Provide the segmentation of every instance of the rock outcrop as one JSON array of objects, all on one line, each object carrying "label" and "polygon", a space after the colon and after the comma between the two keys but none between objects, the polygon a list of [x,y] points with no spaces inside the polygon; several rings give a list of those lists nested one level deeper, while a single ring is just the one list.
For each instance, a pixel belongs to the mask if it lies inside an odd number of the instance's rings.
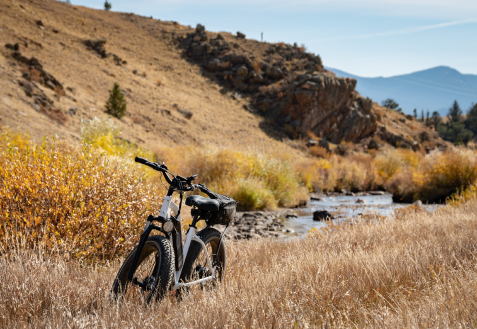
[{"label": "rock outcrop", "polygon": [[265,116],[269,117],[277,127],[287,132],[290,137],[303,137],[309,132],[335,143],[343,141],[357,141],[374,133],[378,127],[376,115],[372,112],[372,101],[359,95],[356,91],[356,79],[338,78],[332,73],[325,70],[320,57],[305,51],[296,45],[276,44],[270,46],[259,60],[245,51],[234,39],[228,41],[220,34],[213,36],[206,31],[204,26],[199,24],[194,32],[178,39],[184,48],[187,56],[202,65],[204,69],[212,74],[227,87],[253,96],[255,108]]},{"label": "rock outcrop", "polygon": [[276,110],[273,114],[284,126],[288,125],[287,130],[297,135],[305,135],[306,132],[311,131],[317,136],[325,138],[330,141],[336,143],[343,141],[357,141],[374,133],[378,127],[376,115],[372,111],[372,101],[368,98],[364,98],[355,91],[356,80],[347,78],[337,78],[332,73],[321,72],[314,74],[306,74],[298,76],[288,87],[286,100],[276,102]]}]

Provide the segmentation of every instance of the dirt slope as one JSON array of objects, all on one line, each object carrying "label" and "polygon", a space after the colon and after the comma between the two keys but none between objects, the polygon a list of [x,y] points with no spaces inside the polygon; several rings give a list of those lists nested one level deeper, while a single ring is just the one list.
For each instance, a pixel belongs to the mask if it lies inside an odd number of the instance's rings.
[{"label": "dirt slope", "polygon": [[[128,115],[120,120],[116,119],[122,126],[124,138],[151,148],[160,145],[189,144],[205,144],[268,151],[301,152],[281,141],[286,135],[250,107],[254,103],[253,94],[235,100],[233,86],[225,85],[203,69],[199,64],[188,59],[178,41],[196,30],[176,23],[156,20],[131,14],[101,11],[50,0],[33,0],[29,1],[1,0],[0,8],[0,124],[28,131],[36,141],[47,134],[69,139],[78,139],[82,119],[97,117],[106,118],[104,107],[110,89],[116,81],[125,93],[128,104]],[[261,60],[271,44],[244,39],[239,39],[229,33],[221,33],[226,40],[235,40],[236,47]],[[418,133],[426,129],[422,124],[414,123],[420,127],[411,129],[408,139],[417,139]],[[393,129],[399,131],[402,122],[394,119]],[[106,41],[103,48],[93,43],[101,39]],[[386,115],[380,123],[386,125]]]}]

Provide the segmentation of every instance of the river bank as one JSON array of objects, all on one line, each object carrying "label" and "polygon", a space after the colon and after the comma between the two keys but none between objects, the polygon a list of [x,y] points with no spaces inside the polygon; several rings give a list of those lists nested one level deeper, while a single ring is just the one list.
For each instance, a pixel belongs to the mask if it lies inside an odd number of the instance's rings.
[{"label": "river bank", "polygon": [[[381,191],[373,191],[353,193],[348,191],[315,194],[310,195],[310,201],[305,205],[299,208],[281,209],[274,211],[259,211],[237,212],[236,219],[229,227],[225,236],[229,239],[239,240],[263,237],[286,238],[305,235],[313,228],[318,229],[327,226],[327,222],[314,220],[314,213],[318,211],[328,212],[335,223],[349,219],[358,219],[365,216],[389,217],[393,215],[395,210],[411,205],[403,203],[394,203],[391,194]],[[442,205],[435,204],[427,205],[417,202],[416,205],[421,206],[429,211],[433,211]]]}]

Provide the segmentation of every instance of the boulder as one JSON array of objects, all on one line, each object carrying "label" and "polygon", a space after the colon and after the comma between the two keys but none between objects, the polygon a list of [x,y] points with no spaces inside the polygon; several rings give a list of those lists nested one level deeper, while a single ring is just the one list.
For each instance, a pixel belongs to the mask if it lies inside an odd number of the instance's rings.
[{"label": "boulder", "polygon": [[325,201],[325,199],[324,199],[320,196],[316,194],[312,193],[310,195],[310,200],[313,201]]},{"label": "boulder", "polygon": [[104,45],[105,45],[107,41],[104,39],[99,39],[97,40],[85,40],[84,43],[86,46],[95,52],[102,58],[106,58],[107,56],[107,54]]},{"label": "boulder", "polygon": [[330,149],[330,144],[326,139],[322,139],[320,140],[319,140],[318,144],[319,146],[324,148],[329,151]]},{"label": "boulder", "polygon": [[370,98],[360,97],[359,96],[358,101],[359,101],[361,106],[365,112],[369,113],[372,107],[372,100]]},{"label": "boulder", "polygon": [[245,39],[246,35],[238,31],[237,34],[237,38]]},{"label": "boulder", "polygon": [[281,79],[283,76],[283,71],[279,68],[275,66],[274,66],[267,72],[267,76],[272,79]]},{"label": "boulder", "polygon": [[315,211],[313,214],[313,220],[316,221],[324,221],[333,220],[334,218],[328,211],[324,210],[320,211]]},{"label": "boulder", "polygon": [[197,24],[196,29],[196,33],[200,33],[205,32],[205,26],[201,25],[202,24]]},{"label": "boulder", "polygon": [[248,70],[246,66],[244,65],[241,66],[237,69],[236,74],[240,76],[245,77],[248,75]]},{"label": "boulder", "polygon": [[368,149],[372,149],[379,150],[379,144],[373,139],[371,139],[368,144]]},{"label": "boulder", "polygon": [[221,63],[219,59],[216,58],[210,61],[209,61],[205,68],[209,71],[212,72],[218,72],[221,67]]},{"label": "boulder", "polygon": [[423,204],[421,200],[418,200],[412,203],[413,206],[421,207]]}]

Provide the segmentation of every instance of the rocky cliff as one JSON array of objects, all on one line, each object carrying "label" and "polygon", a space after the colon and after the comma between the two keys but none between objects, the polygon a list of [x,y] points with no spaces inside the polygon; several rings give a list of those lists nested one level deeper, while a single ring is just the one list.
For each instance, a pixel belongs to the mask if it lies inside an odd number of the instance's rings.
[{"label": "rocky cliff", "polygon": [[356,142],[374,133],[378,127],[377,116],[373,113],[371,100],[361,97],[355,90],[357,80],[346,78],[338,78],[332,73],[325,70],[320,57],[305,51],[303,47],[282,44],[272,45],[262,53],[252,53],[238,43],[243,35],[225,37],[220,34],[208,33],[202,25],[198,25],[195,32],[180,37],[180,41],[185,50],[186,56],[201,64],[205,70],[211,73],[227,87],[252,96],[254,107],[263,114],[273,120],[275,125],[285,130],[290,137],[305,136],[308,131],[333,142],[350,141]]}]

